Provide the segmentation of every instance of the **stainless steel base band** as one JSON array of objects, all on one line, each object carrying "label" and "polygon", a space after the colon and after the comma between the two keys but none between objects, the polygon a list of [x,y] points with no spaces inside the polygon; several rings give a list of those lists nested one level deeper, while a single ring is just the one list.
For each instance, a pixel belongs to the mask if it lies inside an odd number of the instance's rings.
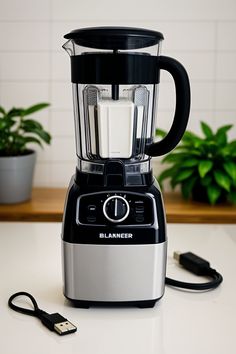
[{"label": "stainless steel base band", "polygon": [[157,244],[139,245],[110,245],[74,244],[62,241],[62,247],[64,290],[65,296],[71,299],[89,301],[142,301],[161,298],[164,292],[164,287],[166,268],[166,260],[167,242]]}]

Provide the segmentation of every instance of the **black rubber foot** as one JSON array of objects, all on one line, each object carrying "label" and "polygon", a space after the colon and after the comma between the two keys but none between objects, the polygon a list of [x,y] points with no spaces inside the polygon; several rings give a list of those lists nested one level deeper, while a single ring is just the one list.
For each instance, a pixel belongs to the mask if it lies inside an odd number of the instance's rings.
[{"label": "black rubber foot", "polygon": [[152,300],[138,301],[123,301],[116,302],[118,301],[112,302],[114,301],[89,301],[81,300],[67,299],[72,302],[75,307],[87,309],[92,306],[101,307],[129,307],[148,308],[153,308],[159,299]]},{"label": "black rubber foot", "polygon": [[139,308],[153,308],[155,305],[157,301],[158,300],[149,300],[151,301],[146,301],[141,303],[137,305]]},{"label": "black rubber foot", "polygon": [[74,306],[78,308],[87,309],[91,308],[90,307],[90,304],[84,301],[73,301]]}]

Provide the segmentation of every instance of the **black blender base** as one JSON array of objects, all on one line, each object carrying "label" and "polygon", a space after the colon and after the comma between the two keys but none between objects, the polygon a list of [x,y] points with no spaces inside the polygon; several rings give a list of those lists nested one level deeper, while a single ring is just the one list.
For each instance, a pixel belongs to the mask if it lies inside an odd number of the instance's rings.
[{"label": "black blender base", "polygon": [[158,300],[160,300],[160,298],[152,300],[136,301],[94,301],[76,300],[67,298],[68,300],[72,302],[75,307],[87,309],[93,306],[96,307],[129,307],[148,308],[153,308]]}]

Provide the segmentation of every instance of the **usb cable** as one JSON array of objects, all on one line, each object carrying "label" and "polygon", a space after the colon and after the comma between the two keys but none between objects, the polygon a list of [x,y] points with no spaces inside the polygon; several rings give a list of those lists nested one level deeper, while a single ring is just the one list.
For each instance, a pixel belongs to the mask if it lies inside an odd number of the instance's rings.
[{"label": "usb cable", "polygon": [[211,278],[211,280],[207,282],[201,283],[193,283],[185,282],[173,279],[166,277],[165,282],[168,285],[179,288],[194,290],[198,291],[214,289],[222,283],[223,279],[222,275],[215,270],[210,267],[210,263],[202,258],[196,255],[191,252],[182,253],[174,252],[174,259],[176,259],[180,265],[187,270],[199,276],[205,276]]},{"label": "usb cable", "polygon": [[[8,301],[8,304],[11,309],[17,312],[28,315],[36,317],[41,320],[42,324],[46,326],[48,329],[57,333],[60,335],[65,335],[76,332],[77,328],[76,326],[75,326],[69,321],[58,313],[49,314],[43,310],[39,309],[38,305],[34,297],[30,294],[26,292],[17,292],[10,297]],[[20,296],[24,296],[28,297],[31,301],[33,305],[34,309],[29,309],[18,306],[13,303],[13,300]]]}]

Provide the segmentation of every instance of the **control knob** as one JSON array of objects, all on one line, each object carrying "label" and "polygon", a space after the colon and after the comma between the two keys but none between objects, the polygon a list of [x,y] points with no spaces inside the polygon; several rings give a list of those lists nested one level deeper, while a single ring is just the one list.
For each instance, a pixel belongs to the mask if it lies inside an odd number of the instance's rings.
[{"label": "control knob", "polygon": [[106,200],[103,205],[103,212],[107,220],[111,221],[109,222],[117,223],[121,222],[125,220],[129,214],[130,208],[128,203],[126,199],[120,196],[115,196],[108,197]]}]

